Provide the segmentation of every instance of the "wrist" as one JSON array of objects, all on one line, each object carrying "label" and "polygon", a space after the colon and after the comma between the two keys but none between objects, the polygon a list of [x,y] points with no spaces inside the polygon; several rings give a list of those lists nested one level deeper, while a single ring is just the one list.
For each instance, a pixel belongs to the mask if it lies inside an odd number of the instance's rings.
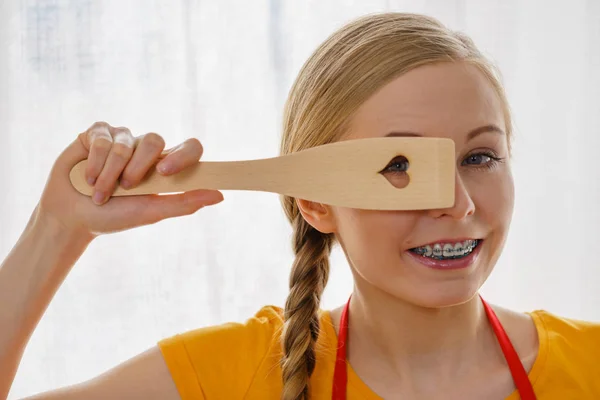
[{"label": "wrist", "polygon": [[26,229],[30,231],[33,235],[41,240],[46,240],[52,243],[58,248],[69,248],[75,250],[79,248],[85,249],[96,236],[82,229],[75,229],[67,226],[52,216],[41,212],[36,208]]},{"label": "wrist", "polygon": [[70,229],[52,216],[43,215],[36,209],[15,247],[15,257],[9,270],[17,271],[21,278],[27,281],[27,296],[33,304],[47,304],[79,258],[85,251],[93,238],[89,235]]}]

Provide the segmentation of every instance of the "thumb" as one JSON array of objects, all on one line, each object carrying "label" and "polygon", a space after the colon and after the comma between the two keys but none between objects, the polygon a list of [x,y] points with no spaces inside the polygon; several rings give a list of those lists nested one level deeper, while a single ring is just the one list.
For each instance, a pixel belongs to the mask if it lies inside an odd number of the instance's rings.
[{"label": "thumb", "polygon": [[84,145],[81,139],[81,133],[75,139],[67,148],[62,151],[55,164],[55,168],[63,172],[70,172],[71,168],[75,166],[79,162],[84,160],[88,158],[89,151]]},{"label": "thumb", "polygon": [[205,206],[209,206],[217,204],[224,200],[222,193],[215,190],[195,190],[179,194],[167,195],[153,195],[148,197],[148,202],[144,210],[146,219],[157,222],[164,219],[188,215],[192,214]]}]

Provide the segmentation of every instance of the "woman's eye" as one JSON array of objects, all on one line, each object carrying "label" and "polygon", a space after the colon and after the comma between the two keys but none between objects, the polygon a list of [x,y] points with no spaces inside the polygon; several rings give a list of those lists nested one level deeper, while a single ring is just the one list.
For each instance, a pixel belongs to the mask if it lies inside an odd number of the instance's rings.
[{"label": "woman's eye", "polygon": [[494,153],[489,152],[483,152],[479,153],[474,153],[468,156],[463,160],[462,165],[472,166],[474,168],[482,168],[491,170],[504,161],[504,159],[496,156]]},{"label": "woman's eye", "polygon": [[408,169],[409,165],[408,160],[404,157],[400,156],[395,158],[386,166],[386,168],[382,171],[383,173],[388,172],[396,173],[401,172],[406,172]]},{"label": "woman's eye", "polygon": [[469,156],[465,159],[465,163],[468,165],[479,165],[486,164],[492,161],[492,157],[486,154],[478,153],[480,154],[473,154]]}]

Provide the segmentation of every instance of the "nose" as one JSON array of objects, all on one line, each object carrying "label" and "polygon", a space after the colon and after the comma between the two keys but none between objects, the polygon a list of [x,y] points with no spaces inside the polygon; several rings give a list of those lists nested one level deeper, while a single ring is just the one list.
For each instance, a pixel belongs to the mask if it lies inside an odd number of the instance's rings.
[{"label": "nose", "polygon": [[473,201],[469,194],[465,185],[458,172],[455,175],[455,202],[452,207],[441,209],[435,209],[429,210],[429,215],[435,218],[439,218],[444,216],[448,216],[454,219],[459,220],[463,219],[471,215],[475,212],[475,206]]}]

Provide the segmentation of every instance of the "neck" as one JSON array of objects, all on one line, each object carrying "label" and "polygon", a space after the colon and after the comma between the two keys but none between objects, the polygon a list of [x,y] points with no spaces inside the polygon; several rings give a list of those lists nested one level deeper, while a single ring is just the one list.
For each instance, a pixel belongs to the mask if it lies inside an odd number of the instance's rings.
[{"label": "neck", "polygon": [[[378,365],[405,377],[413,376],[420,371],[449,378],[477,364],[480,357],[489,357],[489,350],[494,348],[495,339],[487,320],[480,298],[476,296],[467,302],[460,305],[442,308],[428,308],[417,306],[382,293],[366,293],[356,288],[351,300],[349,316],[349,356],[351,364],[353,355],[365,365],[365,360],[375,360]],[[371,361],[372,367],[377,368],[375,361]]]}]

